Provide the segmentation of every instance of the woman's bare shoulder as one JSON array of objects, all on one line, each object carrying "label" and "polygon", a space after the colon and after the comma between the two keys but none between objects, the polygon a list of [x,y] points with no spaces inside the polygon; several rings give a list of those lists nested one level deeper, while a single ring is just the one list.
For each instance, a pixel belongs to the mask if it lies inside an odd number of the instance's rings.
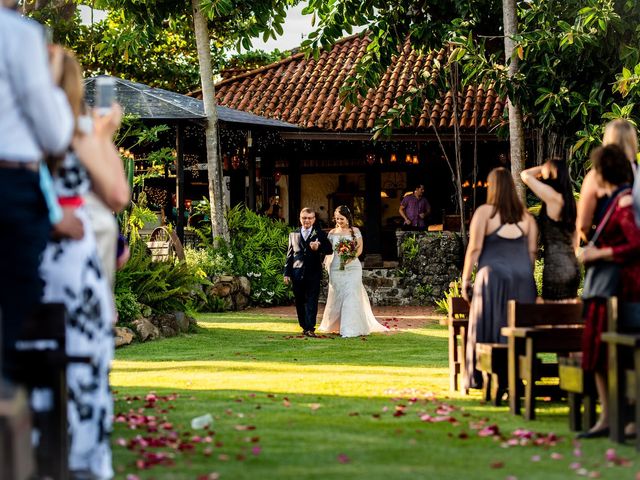
[{"label": "woman's bare shoulder", "polygon": [[476,209],[473,216],[478,218],[476,219],[485,219],[487,218],[493,213],[494,209],[493,205],[487,204],[483,204]]}]

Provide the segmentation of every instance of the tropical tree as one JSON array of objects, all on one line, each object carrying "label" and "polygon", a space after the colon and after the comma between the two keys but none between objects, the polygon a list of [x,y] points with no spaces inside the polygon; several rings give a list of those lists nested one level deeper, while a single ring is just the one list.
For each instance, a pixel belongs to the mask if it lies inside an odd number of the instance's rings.
[{"label": "tropical tree", "polygon": [[[522,109],[516,100],[509,97],[507,101],[509,120],[509,128],[511,167],[512,174],[520,199],[525,199],[526,191],[519,174],[524,170],[525,157],[524,150],[524,132],[522,114]],[[516,4],[516,0],[503,0],[503,15],[504,37],[505,61],[508,66],[508,78],[511,80],[515,77],[518,71],[518,62],[516,38],[518,31],[518,24]]]}]

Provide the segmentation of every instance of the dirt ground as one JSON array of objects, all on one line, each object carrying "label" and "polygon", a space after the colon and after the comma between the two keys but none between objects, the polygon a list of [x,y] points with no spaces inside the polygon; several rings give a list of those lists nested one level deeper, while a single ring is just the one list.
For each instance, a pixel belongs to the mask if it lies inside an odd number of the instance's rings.
[{"label": "dirt ground", "polygon": [[[415,328],[430,324],[436,323],[445,316],[437,313],[433,307],[429,306],[373,306],[373,312],[377,319],[384,323],[392,322],[393,326],[400,330],[410,328]],[[270,307],[250,308],[244,311],[251,314],[261,314],[275,316],[296,318],[295,306],[279,306],[277,307]],[[325,305],[319,304],[318,324]]]}]

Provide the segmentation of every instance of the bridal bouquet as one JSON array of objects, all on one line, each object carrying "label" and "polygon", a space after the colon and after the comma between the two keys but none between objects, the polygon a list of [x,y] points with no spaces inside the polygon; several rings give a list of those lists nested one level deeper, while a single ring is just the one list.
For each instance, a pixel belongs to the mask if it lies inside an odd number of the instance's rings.
[{"label": "bridal bouquet", "polygon": [[340,264],[339,269],[344,271],[346,263],[350,260],[353,259],[357,256],[357,247],[355,239],[343,238],[336,243],[334,250],[338,255],[340,260]]}]

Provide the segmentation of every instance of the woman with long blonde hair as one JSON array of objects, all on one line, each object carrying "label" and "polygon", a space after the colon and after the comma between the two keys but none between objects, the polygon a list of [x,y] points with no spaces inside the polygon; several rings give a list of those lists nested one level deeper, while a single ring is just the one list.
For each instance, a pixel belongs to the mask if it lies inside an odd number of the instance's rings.
[{"label": "woman with long blonde hair", "polygon": [[[583,241],[588,241],[595,230],[602,214],[602,207],[606,199],[606,195],[598,185],[595,169],[591,169],[584,177],[577,207],[577,229]],[[638,149],[638,137],[636,127],[625,119],[616,119],[606,124],[603,139],[602,146],[616,145],[622,150],[635,172]]]}]

